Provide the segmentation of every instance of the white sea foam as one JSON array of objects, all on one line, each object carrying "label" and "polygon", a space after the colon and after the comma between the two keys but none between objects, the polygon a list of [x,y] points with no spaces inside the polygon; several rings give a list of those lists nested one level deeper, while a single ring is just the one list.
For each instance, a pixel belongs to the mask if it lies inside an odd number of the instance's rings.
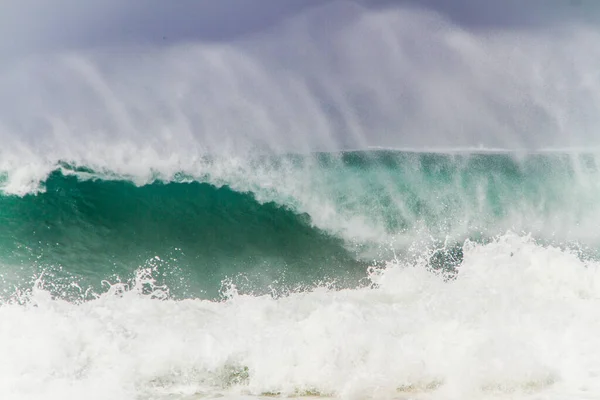
[{"label": "white sea foam", "polygon": [[117,284],[94,301],[75,304],[51,299],[41,283],[29,294],[21,295],[21,301],[0,305],[0,398],[25,400],[44,399],[192,399],[222,395],[233,397],[272,395],[330,396],[348,399],[386,398],[468,399],[499,398],[591,399],[599,397],[600,355],[600,265],[551,247],[541,247],[525,237],[508,234],[487,245],[465,244],[465,256],[456,280],[446,281],[426,270],[424,263],[406,265],[399,261],[371,275],[376,288],[332,292],[322,288],[281,298],[242,296],[230,288],[227,301],[217,302],[195,300],[173,301],[164,298],[164,288],[150,291],[152,277],[142,270],[135,285],[129,290]]}]

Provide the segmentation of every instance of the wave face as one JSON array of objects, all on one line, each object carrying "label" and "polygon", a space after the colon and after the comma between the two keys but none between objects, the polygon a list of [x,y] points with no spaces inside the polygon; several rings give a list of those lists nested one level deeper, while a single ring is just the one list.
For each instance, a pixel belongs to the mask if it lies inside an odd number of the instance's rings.
[{"label": "wave face", "polygon": [[208,169],[202,178],[181,172],[167,180],[156,175],[140,186],[125,177],[62,163],[31,193],[22,197],[6,194],[0,198],[2,226],[0,245],[3,263],[31,269],[30,275],[44,271],[64,280],[76,277],[91,286],[113,276],[132,277],[137,268],[150,264],[161,270],[165,280],[178,297],[216,297],[223,279],[244,279],[246,289],[259,294],[266,290],[312,286],[325,282],[351,288],[365,278],[368,264],[389,260],[398,252],[407,254],[412,246],[458,246],[467,238],[484,241],[509,231],[533,233],[541,241],[563,244],[575,243],[596,249],[595,222],[600,215],[600,206],[596,201],[600,192],[598,163],[591,154],[573,157],[555,154],[528,155],[518,159],[509,154],[433,154],[387,151],[260,157],[228,176],[223,174],[223,161],[206,159],[203,166],[221,171],[217,178]]},{"label": "wave face", "polygon": [[251,193],[236,192],[226,186],[218,188],[207,183],[158,182],[138,187],[128,181],[95,179],[82,180],[76,175],[68,175],[56,170],[44,181],[44,193],[22,197],[6,196],[0,198],[2,229],[0,240],[4,262],[28,265],[33,261],[43,270],[63,276],[59,271],[98,282],[112,275],[128,277],[139,267],[151,262],[175,277],[168,279],[173,290],[180,286],[173,279],[186,281],[185,287],[180,287],[180,295],[216,295],[222,280],[240,273],[269,284],[286,281],[314,283],[326,273],[340,278],[355,273],[359,265],[341,240],[311,226],[309,216],[294,213],[283,204],[259,203]]}]

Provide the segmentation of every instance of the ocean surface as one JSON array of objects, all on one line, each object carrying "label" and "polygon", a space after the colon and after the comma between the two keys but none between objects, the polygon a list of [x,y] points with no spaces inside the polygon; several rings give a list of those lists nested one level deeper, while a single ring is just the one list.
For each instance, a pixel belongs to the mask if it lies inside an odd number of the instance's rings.
[{"label": "ocean surface", "polygon": [[200,157],[182,167],[123,169],[118,166],[54,162],[32,170],[6,168],[0,175],[0,399],[175,399],[291,397],[457,399],[515,398],[532,399],[598,398],[600,379],[600,157],[589,153],[472,151],[420,152],[374,149],[362,151],[218,157]]}]

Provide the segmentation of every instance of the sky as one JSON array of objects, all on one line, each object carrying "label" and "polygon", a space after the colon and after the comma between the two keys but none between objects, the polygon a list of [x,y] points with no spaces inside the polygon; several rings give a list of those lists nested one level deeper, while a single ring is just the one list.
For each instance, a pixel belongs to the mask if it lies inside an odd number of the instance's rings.
[{"label": "sky", "polygon": [[[0,7],[0,51],[3,56],[13,53],[22,53],[138,43],[170,44],[183,41],[226,41],[258,33],[310,8],[343,1],[325,0],[180,0],[173,2],[158,0],[135,0],[131,1],[109,0],[98,1],[56,0],[51,2],[40,0],[3,1]],[[592,0],[452,0],[349,0],[370,9],[393,8],[411,6],[433,10],[450,18],[460,25],[482,29],[534,29],[545,26],[560,25],[574,21],[599,22],[600,3]]]},{"label": "sky", "polygon": [[0,48],[4,52],[24,52],[120,45],[135,43],[151,43],[162,44],[163,40],[171,44],[178,41],[211,40],[228,40],[262,30],[286,17],[323,2],[322,0],[262,0],[256,1],[234,0],[181,0],[170,2],[158,0],[130,1],[109,0],[97,1],[58,0],[51,2],[36,0],[23,0],[16,2],[3,2],[0,6],[0,31],[2,35]]},{"label": "sky", "polygon": [[596,111],[600,104],[600,78],[596,72],[600,57],[595,45],[600,37],[600,2],[589,0],[220,0],[136,1],[23,0],[1,2],[0,17],[0,136],[48,145],[75,133],[80,142],[95,140],[99,132],[107,137],[138,136],[141,130],[163,142],[174,136],[163,133],[186,127],[188,137],[201,144],[225,137],[312,147],[504,147],[527,148],[600,146],[600,120]]}]

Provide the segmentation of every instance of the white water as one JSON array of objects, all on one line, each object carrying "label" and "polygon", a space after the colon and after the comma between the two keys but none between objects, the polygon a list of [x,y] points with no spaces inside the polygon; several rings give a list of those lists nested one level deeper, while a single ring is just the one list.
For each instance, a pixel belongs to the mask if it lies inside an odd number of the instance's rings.
[{"label": "white water", "polygon": [[526,238],[508,234],[487,245],[465,244],[465,257],[457,280],[447,282],[425,270],[423,265],[395,263],[371,277],[379,288],[332,292],[322,289],[281,298],[241,296],[230,290],[228,300],[221,302],[190,300],[176,302],[159,298],[165,293],[158,289],[154,296],[141,294],[142,286],[149,287],[150,278],[142,273],[134,289],[123,292],[117,285],[96,300],[77,305],[51,299],[40,286],[20,299],[28,298],[26,305],[4,304],[0,308],[0,398],[20,400],[113,399],[192,399],[222,395],[235,398],[273,393],[330,396],[348,399],[385,398],[463,399],[501,398],[522,399],[600,399],[600,264],[582,262],[576,257],[557,249],[537,246]]}]

